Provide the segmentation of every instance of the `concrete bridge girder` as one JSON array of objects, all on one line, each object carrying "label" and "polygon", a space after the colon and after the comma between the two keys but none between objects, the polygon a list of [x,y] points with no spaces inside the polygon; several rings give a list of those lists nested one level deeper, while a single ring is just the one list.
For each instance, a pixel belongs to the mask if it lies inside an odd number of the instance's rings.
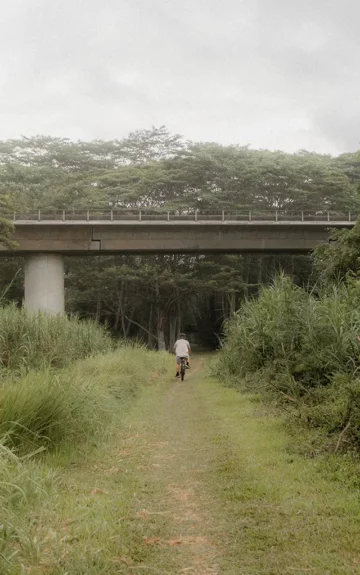
[{"label": "concrete bridge girder", "polygon": [[[17,253],[42,252],[72,254],[107,253],[184,252],[269,251],[294,252],[311,250],[319,243],[327,241],[329,224],[308,222],[300,223],[266,223],[262,222],[240,223],[181,223],[177,222],[149,223],[93,223],[57,222],[53,223],[43,222],[22,223],[16,222],[15,240],[19,243]],[[334,227],[348,227],[354,224],[345,223],[339,224],[330,224]],[[6,248],[0,246],[0,252],[7,252]]]},{"label": "concrete bridge girder", "polygon": [[[51,314],[62,313],[64,309],[64,255],[87,255],[123,253],[193,253],[226,252],[305,253],[310,251],[318,244],[328,241],[329,224],[325,222],[190,222],[58,222],[16,221],[14,239],[18,244],[18,248],[13,254],[25,255],[25,306],[30,311],[42,310]],[[354,222],[332,222],[331,227],[352,227]],[[0,254],[9,255],[10,253],[4,246],[0,246]]]}]

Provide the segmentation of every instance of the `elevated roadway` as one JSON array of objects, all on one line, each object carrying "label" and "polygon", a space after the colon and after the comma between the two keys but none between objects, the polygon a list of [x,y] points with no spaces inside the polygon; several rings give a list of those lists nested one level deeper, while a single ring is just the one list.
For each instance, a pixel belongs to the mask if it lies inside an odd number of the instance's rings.
[{"label": "elevated roadway", "polygon": [[357,218],[357,214],[334,214],[327,212],[312,214],[301,212],[296,214],[277,211],[262,213],[228,213],[224,212],[181,214],[167,212],[158,213],[143,211],[88,210],[81,212],[37,212],[33,214],[16,214],[12,216],[15,226],[14,240],[18,243],[14,253],[4,246],[0,246],[0,255],[25,255],[25,306],[32,311],[42,310],[51,313],[60,313],[64,311],[64,255],[76,255],[141,254],[152,253],[270,253],[307,253],[317,245],[329,241],[329,228],[352,228]]},{"label": "elevated roadway", "polygon": [[[356,218],[355,214],[335,214],[328,213],[320,215],[271,213],[259,214],[224,214],[226,213],[179,215],[167,213],[161,214],[133,213],[117,214],[112,211],[101,215],[88,212],[80,214],[57,214],[56,219],[53,214],[40,213],[27,216],[14,216],[15,234],[14,239],[18,245],[16,253],[23,255],[30,253],[55,253],[73,255],[126,253],[196,253],[219,252],[308,252],[320,243],[329,241],[329,228],[345,228],[352,227]],[[6,247],[0,247],[0,253],[9,253]]]}]

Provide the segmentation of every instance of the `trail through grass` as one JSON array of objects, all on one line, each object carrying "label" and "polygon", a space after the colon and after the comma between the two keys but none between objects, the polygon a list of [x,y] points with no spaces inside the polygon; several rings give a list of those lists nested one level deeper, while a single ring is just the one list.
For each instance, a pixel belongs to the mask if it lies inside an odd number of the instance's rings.
[{"label": "trail through grass", "polygon": [[206,377],[199,359],[184,383],[171,379],[172,374],[154,380],[130,406],[128,412],[113,429],[113,434],[89,456],[74,459],[68,466],[59,469],[57,482],[34,514],[32,536],[25,563],[8,573],[64,575],[166,574],[227,575],[288,575],[293,574],[342,575],[360,573],[360,494],[339,481],[326,477],[320,460],[308,460],[288,451],[286,434],[279,420],[268,415],[247,397],[231,389],[225,389],[215,380]]}]

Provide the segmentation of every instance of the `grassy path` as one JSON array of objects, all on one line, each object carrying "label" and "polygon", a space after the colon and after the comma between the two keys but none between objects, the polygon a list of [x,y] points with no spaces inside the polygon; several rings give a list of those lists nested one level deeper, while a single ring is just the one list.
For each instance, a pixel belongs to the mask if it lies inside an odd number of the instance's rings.
[{"label": "grassy path", "polygon": [[62,473],[55,497],[42,510],[38,552],[34,551],[33,566],[21,572],[33,575],[44,573],[55,575],[175,574],[202,575],[288,575],[293,574],[342,575],[360,573],[360,494],[348,490],[340,483],[325,477],[318,462],[289,454],[286,449],[286,437],[278,421],[261,413],[249,399],[205,377],[200,360],[185,382],[167,381],[146,389],[130,410],[122,427],[93,458]]}]

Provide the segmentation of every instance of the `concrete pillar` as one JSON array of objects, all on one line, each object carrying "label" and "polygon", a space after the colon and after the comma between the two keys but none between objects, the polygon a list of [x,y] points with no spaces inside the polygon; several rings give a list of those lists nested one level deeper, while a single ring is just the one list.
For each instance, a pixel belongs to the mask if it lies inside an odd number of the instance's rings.
[{"label": "concrete pillar", "polygon": [[60,254],[54,254],[34,253],[25,256],[25,307],[28,311],[33,312],[42,311],[49,314],[58,314],[64,312],[64,257]]}]

